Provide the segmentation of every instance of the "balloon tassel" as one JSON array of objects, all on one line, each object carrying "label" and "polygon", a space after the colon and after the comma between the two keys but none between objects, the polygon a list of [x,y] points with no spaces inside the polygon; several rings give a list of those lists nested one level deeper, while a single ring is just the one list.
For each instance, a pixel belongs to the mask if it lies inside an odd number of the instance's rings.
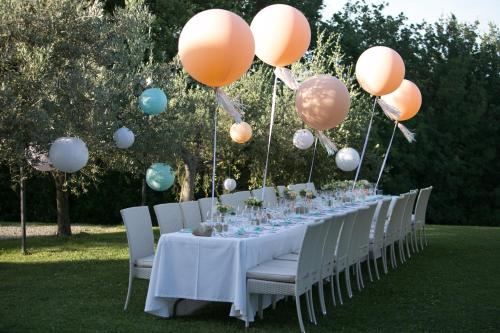
[{"label": "balloon tassel", "polygon": [[326,150],[329,156],[330,155],[334,155],[338,150],[338,149],[333,141],[324,134],[323,131],[317,131],[317,138],[318,138],[320,142]]},{"label": "balloon tassel", "polygon": [[400,130],[409,143],[415,142],[416,141],[415,136],[416,136],[415,133],[411,132],[407,127],[400,123],[397,123],[397,125]]},{"label": "balloon tassel", "polygon": [[314,145],[313,157],[312,158],[310,170],[308,179],[308,183],[312,182],[311,181],[313,169],[314,164],[315,160],[316,151],[317,147],[318,137],[316,137]]},{"label": "balloon tassel", "polygon": [[235,120],[236,123],[240,123],[242,120],[242,115],[235,104],[224,91],[220,88],[215,88],[216,98],[218,105],[221,106],[224,111]]},{"label": "balloon tassel", "polygon": [[401,111],[397,108],[387,103],[381,99],[378,99],[377,102],[380,106],[384,113],[390,120],[394,120],[394,121],[398,120],[401,114]]},{"label": "balloon tassel", "polygon": [[367,145],[371,130],[374,114],[375,108],[377,104],[378,97],[375,97],[371,113],[371,115],[364,143],[361,155],[359,164],[357,168],[355,178],[353,183],[352,190],[356,189],[355,188],[361,167],[365,154]]},{"label": "balloon tassel", "polygon": [[265,166],[263,177],[263,187],[262,196],[261,200],[264,200],[264,197],[267,177],[268,165],[270,150],[271,140],[274,121],[277,95],[277,88],[278,78],[276,75],[274,82],[272,100],[271,115],[269,131],[267,150]]},{"label": "balloon tassel", "polygon": [[279,78],[287,87],[293,90],[297,90],[299,86],[299,84],[293,74],[289,69],[282,67],[276,67],[274,71],[275,76]]},{"label": "balloon tassel", "polygon": [[396,127],[398,127],[398,123],[396,120],[395,124],[391,137],[383,162],[379,173],[377,181],[375,186],[375,190],[377,190],[383,171],[385,167],[388,156],[391,149],[393,140],[395,133]]},{"label": "balloon tassel", "polygon": [[217,108],[215,108],[214,111],[214,117],[213,121],[214,125],[213,149],[213,154],[212,175],[212,180],[211,199],[211,203],[210,214],[212,221],[214,212],[213,208],[215,203],[215,186],[216,164],[216,160],[217,138]]}]

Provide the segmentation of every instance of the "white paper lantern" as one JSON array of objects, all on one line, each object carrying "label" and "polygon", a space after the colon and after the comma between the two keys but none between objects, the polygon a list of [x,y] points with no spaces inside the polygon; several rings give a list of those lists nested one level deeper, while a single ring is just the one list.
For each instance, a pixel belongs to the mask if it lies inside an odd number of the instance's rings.
[{"label": "white paper lantern", "polygon": [[125,149],[130,148],[133,144],[135,139],[135,135],[134,134],[131,130],[126,127],[122,127],[120,128],[114,132],[113,136],[113,140],[115,141],[117,147],[121,149]]},{"label": "white paper lantern", "polygon": [[309,130],[305,129],[301,129],[296,131],[293,137],[293,142],[294,146],[300,149],[304,150],[309,148],[313,145],[314,141],[314,137],[312,133]]},{"label": "white paper lantern", "polygon": [[34,146],[29,146],[25,151],[28,164],[38,171],[47,172],[54,170],[47,153],[41,152]]},{"label": "white paper lantern", "polygon": [[230,192],[234,190],[236,187],[236,182],[235,180],[231,178],[226,178],[224,182],[224,189]]},{"label": "white paper lantern", "polygon": [[73,173],[83,168],[87,164],[89,156],[88,150],[86,145],[80,138],[72,137],[61,137],[54,141],[51,146],[49,152],[49,158],[55,168],[63,172]]},{"label": "white paper lantern", "polygon": [[343,171],[351,171],[355,170],[358,166],[360,162],[360,158],[359,154],[355,149],[351,148],[341,148],[337,153],[335,159],[337,166]]}]

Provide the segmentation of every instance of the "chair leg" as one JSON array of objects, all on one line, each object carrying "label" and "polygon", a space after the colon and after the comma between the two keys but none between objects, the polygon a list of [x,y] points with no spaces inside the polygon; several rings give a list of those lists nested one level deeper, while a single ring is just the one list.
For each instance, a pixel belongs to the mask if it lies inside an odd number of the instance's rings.
[{"label": "chair leg", "polygon": [[423,234],[423,227],[419,229],[419,236],[420,242],[420,246],[422,250],[424,249],[423,238],[424,237]]},{"label": "chair leg", "polygon": [[313,322],[316,326],[317,324],[317,320],[315,315],[314,304],[313,297],[312,288],[311,288],[308,293],[309,295],[311,307],[311,309],[313,320]]},{"label": "chair leg", "polygon": [[392,249],[393,263],[393,268],[397,268],[398,266],[397,267],[396,251],[395,249],[396,243],[395,241],[392,245]]},{"label": "chair leg", "polygon": [[387,246],[384,245],[382,249],[381,248],[382,254],[382,260],[383,270],[386,275],[388,273],[387,258]]},{"label": "chair leg", "polygon": [[370,265],[370,261],[369,254],[368,255],[366,261],[368,269],[369,276],[370,282],[373,282],[373,279]]},{"label": "chair leg", "polygon": [[358,273],[361,286],[361,288],[365,288],[363,276],[362,272],[361,263],[362,262],[358,261],[357,264],[356,263]]},{"label": "chair leg", "polygon": [[406,234],[404,240],[404,241],[406,245],[406,249],[408,257],[408,259],[411,258],[410,250],[409,245],[409,241],[408,236],[410,235]]},{"label": "chair leg", "polygon": [[326,306],[324,296],[324,291],[323,280],[320,280],[319,284],[318,282],[318,291],[319,295],[320,303],[321,310],[323,315],[326,315]]},{"label": "chair leg", "polygon": [[374,253],[373,260],[373,264],[375,268],[375,272],[376,274],[377,280],[380,280],[380,276],[379,274],[378,267],[377,258],[375,254]]},{"label": "chair leg", "polygon": [[309,295],[309,291],[308,290],[305,294],[306,298],[306,303],[307,309],[309,320],[312,324],[313,323],[313,319],[312,315],[311,306]]},{"label": "chair leg", "polygon": [[133,281],[133,274],[131,269],[129,273],[129,278],[128,289],[125,303],[124,307],[124,311],[127,310],[128,306],[128,305],[132,291]]},{"label": "chair leg", "polygon": [[414,239],[413,235],[414,235],[413,231],[410,231],[408,235],[411,247],[411,249],[414,255],[417,251],[415,248]]},{"label": "chair leg", "polygon": [[353,267],[355,275],[356,275],[356,279],[358,291],[361,291],[361,287],[360,276],[359,270],[358,263],[356,263],[351,267]]},{"label": "chair leg", "polygon": [[344,272],[346,287],[348,293],[348,297],[351,298],[353,297],[352,291],[350,279],[350,267],[346,267],[344,271]]},{"label": "chair leg", "polygon": [[418,244],[417,235],[417,231],[415,228],[412,233],[412,245],[414,245],[414,252],[419,252],[420,250]]},{"label": "chair leg", "polygon": [[425,229],[425,225],[423,225],[422,229],[423,231],[425,243],[425,246],[428,246],[427,237]]},{"label": "chair leg", "polygon": [[330,276],[330,286],[332,297],[333,304],[334,306],[338,305],[336,303],[335,293],[334,288],[335,290],[334,281],[334,276],[332,276],[334,275]]},{"label": "chair leg", "polygon": [[343,305],[343,301],[342,296],[340,285],[339,278],[340,273],[337,269],[337,271],[335,275],[335,281],[337,289],[340,305]]},{"label": "chair leg", "polygon": [[401,264],[403,264],[405,262],[405,258],[403,249],[403,245],[401,240],[399,240],[398,245],[400,260]]},{"label": "chair leg", "polygon": [[245,323],[245,327],[248,328],[249,326],[249,321],[250,303],[250,293],[248,293],[248,284],[247,286],[246,303],[246,310]]},{"label": "chair leg", "polygon": [[263,319],[263,304],[262,299],[263,297],[260,293],[258,296],[258,306],[259,318],[262,319]]},{"label": "chair leg", "polygon": [[296,305],[297,315],[299,323],[301,333],[305,333],[305,330],[302,317],[300,301],[300,296],[298,295],[295,296],[295,301]]},{"label": "chair leg", "polygon": [[276,299],[277,299],[276,295],[272,295],[272,309],[275,310],[276,310]]}]

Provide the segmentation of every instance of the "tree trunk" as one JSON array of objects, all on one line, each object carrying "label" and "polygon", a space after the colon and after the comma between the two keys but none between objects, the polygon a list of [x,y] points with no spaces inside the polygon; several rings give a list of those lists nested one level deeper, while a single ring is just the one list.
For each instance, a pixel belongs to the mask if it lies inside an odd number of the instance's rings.
[{"label": "tree trunk", "polygon": [[23,167],[20,167],[20,219],[22,236],[21,240],[22,254],[25,255],[27,254],[26,247],[26,231],[25,210],[25,206],[26,208],[25,201],[25,183],[23,171]]},{"label": "tree trunk", "polygon": [[64,189],[65,174],[61,172],[54,172],[53,175],[55,181],[56,191],[57,213],[57,236],[71,236],[71,229],[69,213],[69,195],[68,191]]},{"label": "tree trunk", "polygon": [[189,201],[194,199],[194,194],[195,182],[199,161],[198,157],[188,153],[183,154],[184,170],[185,171],[183,180],[181,186],[180,200],[181,202],[185,201]]},{"label": "tree trunk", "polygon": [[145,206],[146,204],[147,186],[145,177],[144,176],[142,180],[141,195],[141,206]]}]

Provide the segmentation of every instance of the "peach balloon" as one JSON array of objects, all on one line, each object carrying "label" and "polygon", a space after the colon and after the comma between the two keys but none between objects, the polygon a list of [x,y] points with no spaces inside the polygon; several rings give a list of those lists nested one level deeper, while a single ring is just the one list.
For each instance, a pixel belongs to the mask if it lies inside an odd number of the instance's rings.
[{"label": "peach balloon", "polygon": [[283,4],[274,4],[266,7],[259,11],[252,21],[250,27],[255,39],[255,53],[263,62],[276,67],[283,67],[292,64],[301,58],[309,47],[311,36],[311,31],[309,23],[303,13],[291,6]]},{"label": "peach balloon", "polygon": [[239,16],[229,11],[221,9],[210,9],[199,13],[192,17],[183,28],[180,35],[178,46],[180,59],[187,72],[196,80],[211,87],[220,87],[232,83],[241,77],[251,65],[254,57],[255,46],[253,36],[247,23]]},{"label": "peach balloon", "polygon": [[244,122],[239,122],[241,123],[236,123],[231,126],[230,131],[230,135],[233,141],[240,144],[247,143],[245,142],[249,141],[252,136],[252,129],[250,125],[248,123]]},{"label": "peach balloon", "polygon": [[355,72],[357,80],[363,89],[372,95],[376,96],[380,96],[388,94],[397,89],[400,85],[405,75],[405,66],[403,60],[399,54],[391,48],[383,46],[375,46],[364,51],[359,58],[356,64]]},{"label": "peach balloon", "polygon": [[346,117],[348,113],[350,105],[350,95],[344,83],[335,77],[325,74],[321,74],[312,77],[303,82],[299,87],[296,94],[296,109],[298,114],[305,123],[316,130],[325,130],[333,128],[342,122]]},{"label": "peach balloon", "polygon": [[381,99],[388,104],[392,106],[397,108],[401,113],[397,121],[404,121],[410,119],[415,116],[418,112],[421,106],[422,102],[422,97],[421,93],[419,89],[414,83],[410,81],[405,79],[397,89],[391,93],[387,95],[382,96]]}]

